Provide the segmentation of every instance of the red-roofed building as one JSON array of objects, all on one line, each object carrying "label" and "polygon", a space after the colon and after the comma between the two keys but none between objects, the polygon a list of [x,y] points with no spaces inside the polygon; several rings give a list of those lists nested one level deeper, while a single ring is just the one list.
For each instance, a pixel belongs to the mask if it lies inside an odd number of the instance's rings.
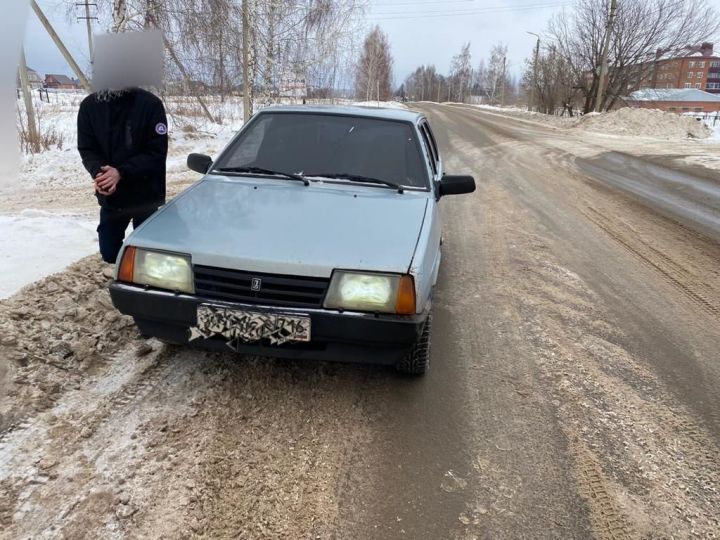
[{"label": "red-roofed building", "polygon": [[65,75],[53,74],[46,74],[44,84],[45,88],[58,89],[71,89],[69,90],[79,89],[80,87],[79,83],[75,80]]}]

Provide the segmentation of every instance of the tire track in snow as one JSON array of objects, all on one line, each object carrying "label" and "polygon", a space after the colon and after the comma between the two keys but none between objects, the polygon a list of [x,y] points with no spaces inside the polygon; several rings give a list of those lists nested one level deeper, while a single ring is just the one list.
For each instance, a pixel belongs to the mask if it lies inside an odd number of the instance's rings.
[{"label": "tire track in snow", "polygon": [[708,295],[716,293],[699,284],[694,283],[687,271],[666,255],[636,237],[632,240],[615,227],[611,223],[604,215],[592,207],[587,207],[588,212],[583,212],[585,216],[628,251],[640,259],[642,263],[659,272],[666,281],[682,293],[697,306],[720,321],[720,309],[718,302],[708,299]]}]

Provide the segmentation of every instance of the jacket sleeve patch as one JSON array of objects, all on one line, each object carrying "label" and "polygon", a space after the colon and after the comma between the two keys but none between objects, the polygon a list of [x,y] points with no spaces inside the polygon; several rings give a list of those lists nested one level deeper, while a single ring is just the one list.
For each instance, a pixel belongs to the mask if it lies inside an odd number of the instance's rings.
[{"label": "jacket sleeve patch", "polygon": [[167,133],[167,125],[161,122],[156,124],[155,128],[155,132],[159,135],[166,135]]}]

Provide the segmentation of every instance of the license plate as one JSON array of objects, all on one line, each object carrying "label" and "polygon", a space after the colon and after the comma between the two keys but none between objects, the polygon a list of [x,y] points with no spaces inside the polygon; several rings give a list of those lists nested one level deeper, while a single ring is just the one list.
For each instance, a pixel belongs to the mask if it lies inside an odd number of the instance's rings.
[{"label": "license plate", "polygon": [[206,338],[214,336],[223,336],[231,343],[245,342],[251,343],[267,339],[272,345],[279,345],[290,342],[306,342],[310,341],[311,320],[309,316],[283,313],[239,310],[220,306],[202,304],[197,307],[197,326],[194,330],[192,339],[201,336]]}]

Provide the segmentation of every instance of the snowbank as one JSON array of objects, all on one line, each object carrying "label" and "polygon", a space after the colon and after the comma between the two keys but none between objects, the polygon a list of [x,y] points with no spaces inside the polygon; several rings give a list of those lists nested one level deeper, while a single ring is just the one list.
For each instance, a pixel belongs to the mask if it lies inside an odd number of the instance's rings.
[{"label": "snowbank", "polygon": [[97,242],[94,222],[68,215],[52,214],[30,210],[26,210],[15,216],[0,215],[0,261],[5,271],[4,278],[0,284],[0,298],[7,298],[26,285],[44,277],[62,270],[75,261],[97,251]]},{"label": "snowbank", "polygon": [[359,102],[352,102],[352,105],[357,106],[369,107],[376,108],[387,108],[404,109],[408,108],[402,103],[395,101],[361,101]]},{"label": "snowbank", "polygon": [[593,115],[585,115],[576,123],[575,128],[580,130],[597,132],[609,134],[668,139],[696,138],[700,139],[709,137],[711,133],[709,128],[702,122],[692,118],[655,109],[633,108],[628,107],[606,113]]},{"label": "snowbank", "polygon": [[718,122],[713,125],[713,120],[709,119],[705,121],[707,126],[711,132],[710,138],[714,141],[720,141],[720,122]]},{"label": "snowbank", "polygon": [[693,138],[702,139],[712,136],[712,130],[702,122],[691,116],[684,116],[655,109],[633,108],[628,107],[605,113],[592,112],[582,116],[570,118],[538,113],[515,107],[500,107],[480,104],[472,106],[486,111],[543,123],[561,128],[577,129],[590,132],[638,137],[646,137],[662,139],[678,139]]}]

